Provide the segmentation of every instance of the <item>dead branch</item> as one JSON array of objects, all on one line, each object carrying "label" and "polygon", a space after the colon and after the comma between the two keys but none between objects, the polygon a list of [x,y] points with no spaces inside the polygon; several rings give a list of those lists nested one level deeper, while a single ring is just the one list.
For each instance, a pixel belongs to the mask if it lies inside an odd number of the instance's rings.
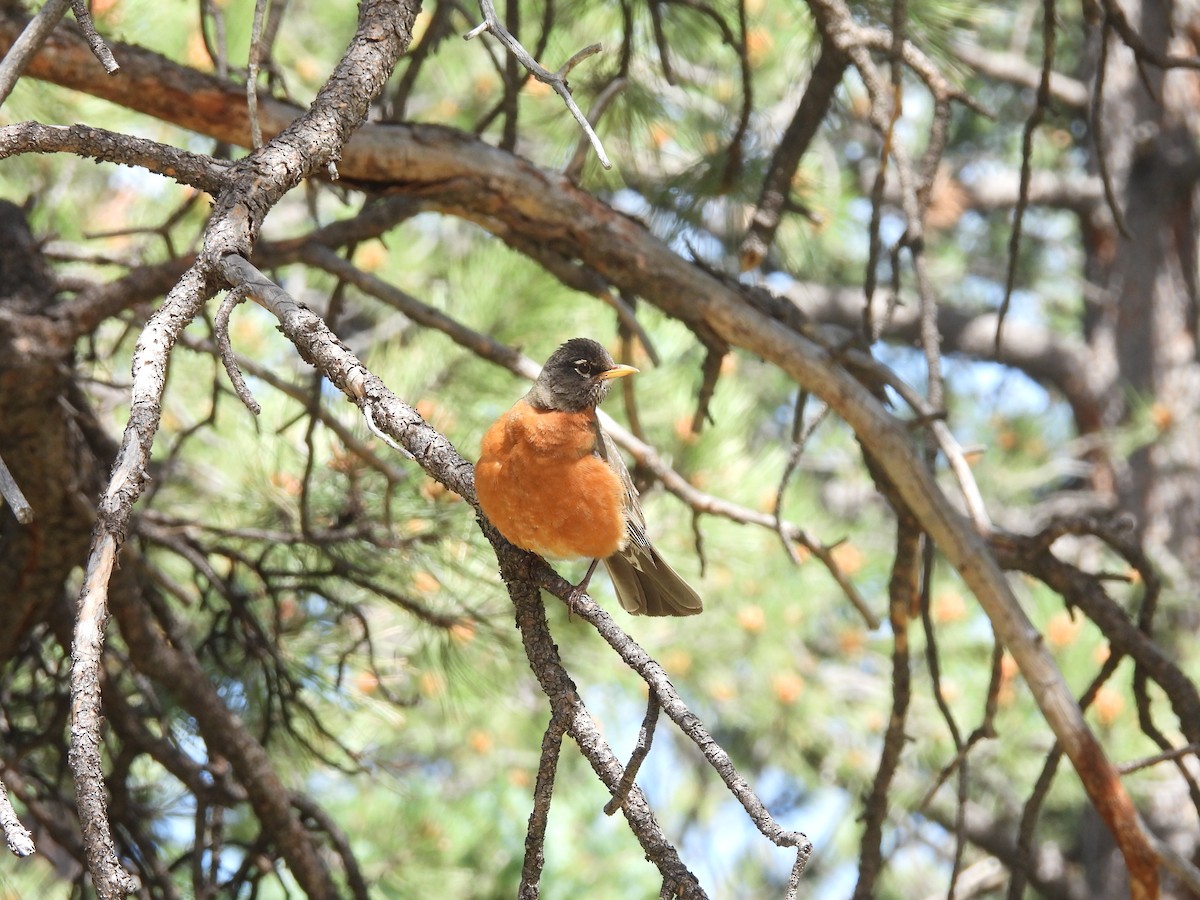
[{"label": "dead branch", "polygon": [[1050,86],[1055,54],[1057,25],[1055,7],[1055,0],[1042,0],[1043,29],[1042,65],[1034,109],[1026,120],[1022,138],[1020,187],[1014,212],[1009,244],[1005,292],[998,311],[995,338],[996,351],[999,356],[1002,340],[1003,327],[1014,289],[1020,249],[1024,214],[1028,204],[1028,194],[1032,173],[1033,138],[1050,106],[1051,98]]},{"label": "dead branch", "polygon": [[0,60],[0,105],[7,99],[16,83],[24,72],[29,61],[42,45],[71,5],[71,0],[47,0],[34,18],[30,21],[7,53]]},{"label": "dead branch", "polygon": [[97,31],[92,19],[88,3],[84,0],[71,0],[71,7],[78,24],[94,54],[109,75],[116,74],[120,67],[107,44]]},{"label": "dead branch", "polygon": [[642,763],[650,751],[660,710],[660,706],[655,694],[651,693],[648,698],[646,711],[636,743],[617,789],[604,808],[604,814],[611,816],[623,805],[634,782]]},{"label": "dead branch", "polygon": [[525,841],[525,852],[518,894],[519,900],[536,900],[540,897],[539,882],[544,863],[544,842],[563,735],[566,729],[556,716],[552,715],[543,736],[531,811]]},{"label": "dead branch", "polygon": [[229,163],[206,156],[182,150],[157,142],[83,125],[62,126],[46,125],[34,122],[24,122],[0,128],[0,159],[23,153],[64,152],[87,158],[143,168],[216,195],[224,185]]},{"label": "dead branch", "polygon": [[757,267],[766,257],[782,218],[800,160],[825,118],[848,62],[847,57],[831,43],[824,43],[796,110],[774,151],[749,228],[740,248],[740,263],[743,271]]},{"label": "dead branch", "polygon": [[14,809],[9,798],[7,789],[0,780],[0,827],[4,831],[8,848],[15,855],[19,857],[27,857],[33,854],[36,850],[31,833],[21,822]]},{"label": "dead branch", "polygon": [[599,52],[602,48],[600,44],[592,44],[578,51],[556,72],[551,72],[538,63],[511,33],[505,27],[497,15],[491,0],[478,0],[484,21],[464,35],[465,40],[471,40],[486,31],[498,39],[505,47],[535,78],[551,87],[563,100],[569,110],[589,139],[602,165],[607,169],[612,167],[599,138],[588,119],[582,112],[574,100],[566,80],[567,76],[574,67],[585,59]]},{"label": "dead branch", "polygon": [[30,524],[34,519],[34,511],[25,497],[7,465],[0,456],[0,495],[3,499],[18,522],[25,525]]},{"label": "dead branch", "polygon": [[214,320],[214,330],[219,356],[236,394],[246,408],[255,416],[261,414],[261,407],[254,398],[239,368],[231,345],[229,333],[229,320],[234,307],[245,299],[241,292],[235,290],[229,292],[220,305]]}]

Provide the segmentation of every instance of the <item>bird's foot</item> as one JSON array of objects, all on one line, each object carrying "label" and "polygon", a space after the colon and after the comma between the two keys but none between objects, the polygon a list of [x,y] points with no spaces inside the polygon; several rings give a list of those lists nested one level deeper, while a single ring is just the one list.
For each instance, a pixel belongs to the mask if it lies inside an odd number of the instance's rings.
[{"label": "bird's foot", "polygon": [[573,615],[581,613],[581,607],[583,599],[587,596],[585,586],[580,585],[578,586],[572,586],[564,601],[568,610],[568,622]]},{"label": "bird's foot", "polygon": [[573,585],[564,600],[568,609],[569,621],[571,614],[581,614],[582,599],[587,596],[587,588],[599,562],[598,558],[593,560],[584,577],[577,585]]}]

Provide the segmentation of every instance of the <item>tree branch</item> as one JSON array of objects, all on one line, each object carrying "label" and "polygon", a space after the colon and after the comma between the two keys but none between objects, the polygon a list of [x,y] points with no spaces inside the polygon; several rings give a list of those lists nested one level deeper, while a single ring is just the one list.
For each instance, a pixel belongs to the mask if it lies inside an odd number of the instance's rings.
[{"label": "tree branch", "polygon": [[533,806],[530,814],[525,842],[525,852],[517,900],[537,900],[540,896],[539,883],[545,860],[544,853],[545,836],[563,735],[566,728],[553,713],[543,736],[537,775],[534,789]]},{"label": "tree branch", "polygon": [[14,809],[9,798],[7,788],[0,780],[0,825],[4,832],[9,850],[18,857],[27,857],[33,854],[36,849],[30,832],[21,822]]},{"label": "tree branch", "polygon": [[0,105],[7,99],[16,83],[22,75],[29,61],[36,53],[71,5],[71,0],[46,0],[36,16],[31,20],[14,42],[11,48],[0,60]]},{"label": "tree branch", "polygon": [[[988,50],[971,43],[961,42],[954,45],[953,52],[965,63],[987,77],[1025,88],[1037,90],[1042,77],[1041,67],[1031,64],[1018,54]],[[1085,83],[1058,72],[1052,72],[1050,76],[1050,91],[1054,101],[1079,110],[1087,109],[1090,98],[1090,91]]]},{"label": "tree branch", "polygon": [[18,522],[24,525],[30,524],[34,519],[34,511],[25,497],[7,465],[0,456],[0,495],[3,499]]},{"label": "tree branch", "polygon": [[612,167],[601,142],[588,119],[576,104],[565,79],[572,69],[585,59],[599,52],[603,48],[598,43],[587,46],[573,54],[556,73],[546,69],[534,59],[500,21],[490,0],[478,0],[484,21],[463,36],[468,41],[486,31],[496,37],[517,60],[538,80],[548,85],[560,95],[569,110],[589,139],[602,165],[607,169]]},{"label": "tree branch", "polygon": [[231,163],[204,155],[193,153],[153,141],[83,125],[61,126],[45,125],[34,122],[24,122],[0,128],[0,159],[23,153],[68,153],[96,160],[143,168],[205,191],[216,197],[224,186]]}]

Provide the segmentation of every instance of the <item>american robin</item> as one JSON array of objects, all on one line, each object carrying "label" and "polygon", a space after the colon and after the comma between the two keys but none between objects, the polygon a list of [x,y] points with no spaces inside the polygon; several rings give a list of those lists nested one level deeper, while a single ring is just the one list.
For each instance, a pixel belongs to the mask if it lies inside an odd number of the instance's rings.
[{"label": "american robin", "polygon": [[581,594],[600,560],[605,563],[622,606],[632,614],[685,616],[701,613],[702,599],[658,554],[648,540],[636,489],[613,442],[601,429],[595,412],[614,380],[639,371],[631,366],[618,365],[601,345],[589,339],[575,338],[564,343],[549,357],[533,387],[490,427],[483,438],[474,477],[481,510],[507,540],[521,548],[552,558],[592,558],[591,566],[575,592]]}]

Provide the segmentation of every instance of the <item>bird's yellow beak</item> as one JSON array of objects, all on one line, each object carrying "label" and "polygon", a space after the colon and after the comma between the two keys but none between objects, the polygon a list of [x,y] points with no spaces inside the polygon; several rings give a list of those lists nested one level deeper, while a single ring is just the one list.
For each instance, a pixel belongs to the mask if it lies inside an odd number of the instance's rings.
[{"label": "bird's yellow beak", "polygon": [[602,380],[609,380],[634,374],[640,372],[637,368],[626,365],[618,364],[612,368],[601,373],[596,377]]}]

